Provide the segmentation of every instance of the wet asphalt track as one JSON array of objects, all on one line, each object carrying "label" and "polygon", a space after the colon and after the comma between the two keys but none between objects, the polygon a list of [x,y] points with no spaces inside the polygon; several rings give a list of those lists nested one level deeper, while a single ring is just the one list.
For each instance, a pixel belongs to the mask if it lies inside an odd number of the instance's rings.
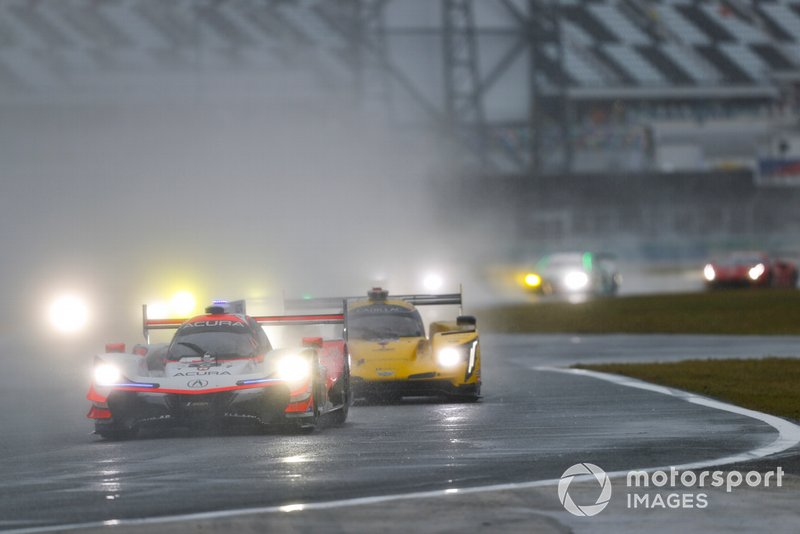
[{"label": "wet asphalt track", "polygon": [[26,386],[25,373],[1,376],[0,403],[15,407],[0,415],[2,426],[0,472],[0,529],[225,510],[489,484],[555,478],[573,463],[588,461],[615,470],[707,460],[759,447],[773,440],[777,433],[764,423],[652,393],[589,378],[534,370],[538,365],[567,365],[576,361],[651,359],[782,354],[797,355],[798,338],[733,338],[662,336],[488,336],[483,337],[485,398],[480,404],[445,404],[419,400],[393,406],[355,406],[345,427],[324,429],[310,436],[282,435],[189,436],[181,432],[157,434],[127,442],[104,442],[88,434],[91,425],[85,418],[84,390],[60,387],[75,382],[76,375],[62,375],[59,382]]}]

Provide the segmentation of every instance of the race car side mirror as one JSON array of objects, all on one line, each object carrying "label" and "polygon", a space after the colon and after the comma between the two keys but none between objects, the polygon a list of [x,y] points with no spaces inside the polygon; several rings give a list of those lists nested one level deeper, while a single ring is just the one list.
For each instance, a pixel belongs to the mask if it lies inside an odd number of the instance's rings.
[{"label": "race car side mirror", "polygon": [[105,343],[105,353],[124,353],[126,349],[125,343]]},{"label": "race car side mirror", "polygon": [[458,316],[456,320],[456,324],[460,330],[469,331],[475,331],[477,327],[477,319],[473,316]]},{"label": "race car side mirror", "polygon": [[302,340],[303,347],[314,348],[323,348],[323,337],[304,337]]}]

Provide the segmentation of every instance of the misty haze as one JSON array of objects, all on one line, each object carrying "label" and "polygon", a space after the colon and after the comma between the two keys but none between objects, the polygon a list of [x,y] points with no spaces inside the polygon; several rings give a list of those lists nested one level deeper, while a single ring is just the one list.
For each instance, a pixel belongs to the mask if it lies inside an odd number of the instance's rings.
[{"label": "misty haze", "polygon": [[[649,528],[721,531],[734,524],[756,531],[762,508],[775,515],[775,532],[792,531],[797,489],[800,406],[797,397],[800,158],[800,3],[792,1],[572,0],[0,0],[0,264],[2,377],[0,531],[167,528],[225,530],[298,530],[371,531],[391,523],[424,532],[494,527],[511,531],[629,531],[631,515],[624,502],[624,473],[633,469],[785,469],[789,490],[707,493],[707,510],[636,511]],[[731,524],[710,517],[724,505]],[[734,380],[753,376],[754,392]],[[195,499],[175,498],[180,487]],[[620,364],[653,366],[640,372]],[[700,366],[667,372],[670,365]]]}]

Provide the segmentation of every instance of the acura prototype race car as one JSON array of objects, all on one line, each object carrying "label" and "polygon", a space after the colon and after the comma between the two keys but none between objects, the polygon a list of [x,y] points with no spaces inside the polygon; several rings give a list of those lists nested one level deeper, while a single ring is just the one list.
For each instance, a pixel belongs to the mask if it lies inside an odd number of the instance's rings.
[{"label": "acura prototype race car", "polygon": [[536,263],[534,269],[523,275],[523,286],[529,291],[546,295],[559,294],[588,294],[608,296],[613,296],[618,292],[621,281],[621,277],[617,270],[612,257],[608,254],[585,252],[569,252],[552,254],[544,257]]},{"label": "acura prototype race car", "polygon": [[405,396],[443,396],[450,400],[470,402],[480,399],[481,385],[481,352],[475,317],[459,315],[454,321],[435,321],[430,323],[427,336],[424,322],[416,306],[443,305],[462,305],[461,293],[433,295],[400,295],[390,297],[387,291],[380,288],[374,288],[368,292],[367,297],[351,297],[332,299],[316,299],[317,302],[297,302],[304,307],[320,306],[325,301],[344,303],[345,326],[352,367],[353,396],[364,398],[369,402],[393,401]]},{"label": "acura prototype race car", "polygon": [[[273,349],[261,325],[298,325],[343,324],[342,314],[250,317],[244,314],[242,305],[242,313],[235,313],[222,306],[210,306],[205,313],[186,320],[148,320],[146,306],[143,313],[144,331],[148,344],[137,346],[128,354],[123,344],[108,344],[105,353],[95,357],[93,379],[86,399],[92,402],[88,417],[95,421],[95,432],[106,438],[117,439],[133,437],[140,428],[151,426],[176,426],[199,428],[239,422],[258,425],[279,424],[302,430],[313,430],[323,417],[333,424],[345,423],[351,401],[349,357],[344,339],[304,338],[300,348]],[[149,332],[156,329],[176,329],[171,343],[149,343]]]}]

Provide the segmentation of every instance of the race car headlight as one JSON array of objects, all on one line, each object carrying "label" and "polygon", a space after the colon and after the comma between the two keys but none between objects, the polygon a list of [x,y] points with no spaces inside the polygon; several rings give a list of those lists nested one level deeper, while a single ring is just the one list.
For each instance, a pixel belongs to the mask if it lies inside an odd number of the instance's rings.
[{"label": "race car headlight", "polygon": [[524,281],[528,287],[535,288],[540,286],[542,282],[541,278],[538,274],[534,273],[529,273],[525,276]]},{"label": "race car headlight", "polygon": [[461,352],[453,347],[445,347],[438,351],[437,356],[437,361],[442,367],[449,368],[455,367],[463,360]]},{"label": "race car headlight", "polygon": [[307,379],[311,374],[311,365],[308,359],[299,355],[289,355],[278,360],[276,368],[278,378],[290,382],[299,382]]},{"label": "race car headlight", "polygon": [[98,364],[94,369],[94,376],[95,382],[99,385],[111,385],[117,383],[122,377],[120,370],[115,365],[107,363]]},{"label": "race car headlight", "polygon": [[707,281],[711,282],[712,281],[716,278],[716,274],[715,270],[711,264],[707,264],[704,268],[703,271],[704,277]]},{"label": "race car headlight", "polygon": [[583,289],[588,285],[589,281],[589,276],[585,272],[581,271],[571,271],[566,274],[564,278],[564,284],[566,288],[573,291],[577,291]]},{"label": "race car headlight", "polygon": [[751,280],[757,280],[765,273],[766,269],[764,264],[760,263],[753,267],[749,270],[748,274]]}]

